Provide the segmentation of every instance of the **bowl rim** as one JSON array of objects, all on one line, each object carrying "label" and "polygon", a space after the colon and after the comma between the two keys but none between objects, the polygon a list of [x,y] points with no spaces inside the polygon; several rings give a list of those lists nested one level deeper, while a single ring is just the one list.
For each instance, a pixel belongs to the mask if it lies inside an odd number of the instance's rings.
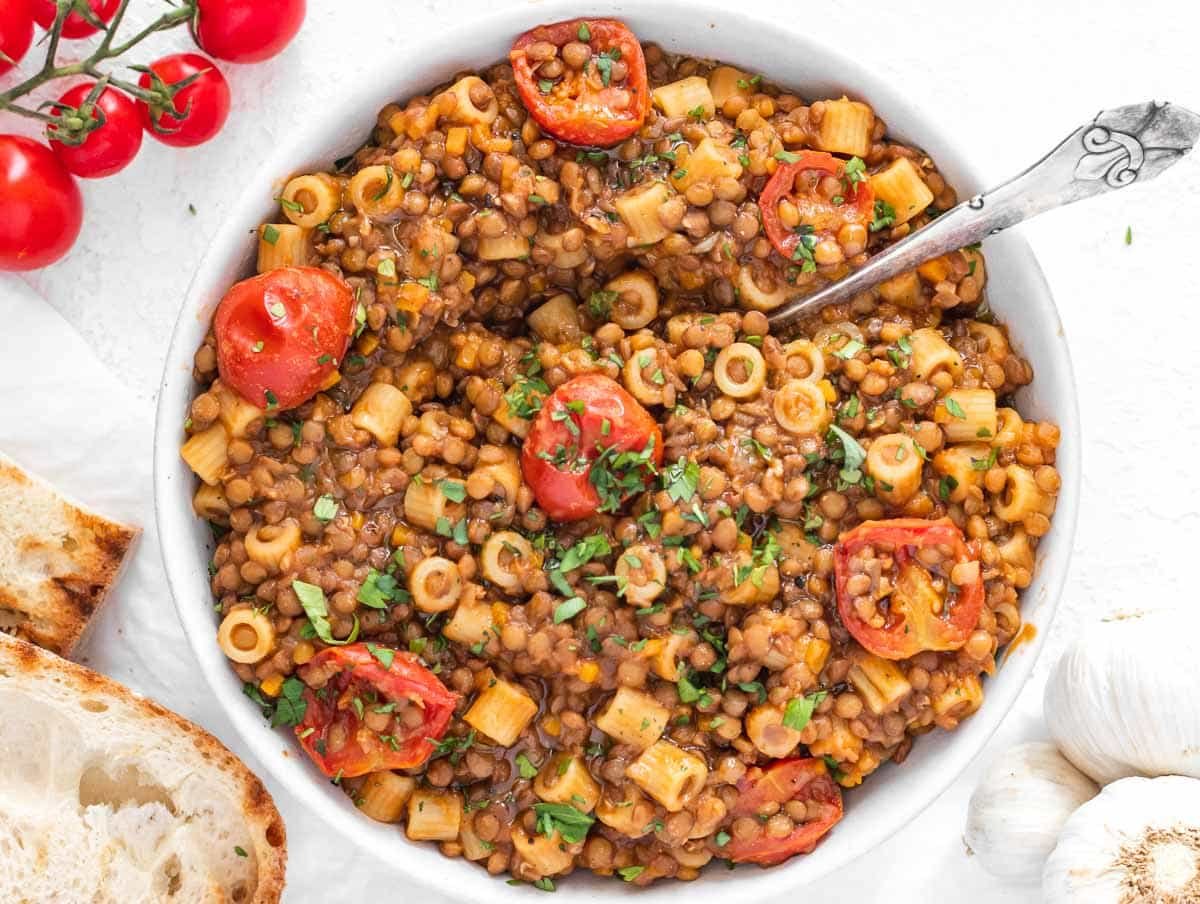
[{"label": "bowl rim", "polygon": [[[314,771],[296,772],[296,757],[279,732],[270,729],[240,691],[240,683],[216,648],[210,590],[185,581],[198,552],[185,524],[196,520],[174,483],[180,468],[178,450],[183,409],[177,399],[192,396],[190,319],[207,318],[214,285],[229,285],[223,276],[229,261],[246,255],[243,225],[258,223],[269,207],[256,193],[295,169],[295,163],[325,150],[312,148],[313,134],[327,138],[351,120],[365,124],[384,103],[399,93],[365,77],[343,88],[342,100],[314,116],[312,125],[275,150],[254,172],[243,194],[215,234],[190,283],[173,329],[158,393],[154,434],[154,506],[163,564],[175,609],[208,686],[244,743],[288,793],[331,827],[367,851],[391,850],[393,867],[429,891],[465,900],[478,894],[506,897],[520,892],[472,864],[455,864],[453,875],[434,846],[410,842],[395,826],[376,825],[348,806],[334,806]],[[1066,441],[1059,459],[1065,477],[1054,521],[1055,556],[1039,563],[1041,626],[1013,663],[1004,662],[1003,671],[1018,674],[1000,689],[992,679],[986,704],[970,721],[974,741],[938,752],[937,767],[919,775],[923,790],[904,806],[879,813],[837,857],[826,858],[813,867],[807,857],[767,870],[737,872],[737,892],[758,901],[832,874],[896,833],[940,796],[987,745],[1031,675],[1048,635],[1066,579],[1078,515],[1081,452],[1078,399],[1073,369],[1060,318],[1043,271],[1025,240],[1009,231],[1003,238],[1008,253],[1034,284],[1032,308],[1057,329],[1056,353],[1062,356],[1054,413]],[[869,98],[877,109],[904,110],[904,126],[894,133],[920,132],[922,148],[937,144],[939,164],[951,161],[957,171],[955,182],[976,190],[984,186],[970,159],[920,108],[914,108],[893,84],[836,48],[814,41],[787,24],[710,0],[660,0],[644,5],[636,0],[539,0],[530,4],[495,10],[464,25],[442,20],[428,37],[433,43],[465,27],[478,34],[516,35],[538,23],[578,17],[692,17],[736,35],[740,29],[767,29],[788,42],[789,52],[815,52],[852,93]],[[560,894],[590,900],[599,897],[597,884],[576,879],[558,888]],[[639,899],[661,899],[682,893],[673,881],[638,890]],[[434,50],[435,63],[420,65],[450,73],[456,58],[452,50]],[[709,869],[702,880],[705,893],[722,884]],[[400,73],[380,80],[390,85],[422,79]],[[681,30],[692,34],[703,25],[693,22]],[[735,42],[728,57],[736,58]]]}]

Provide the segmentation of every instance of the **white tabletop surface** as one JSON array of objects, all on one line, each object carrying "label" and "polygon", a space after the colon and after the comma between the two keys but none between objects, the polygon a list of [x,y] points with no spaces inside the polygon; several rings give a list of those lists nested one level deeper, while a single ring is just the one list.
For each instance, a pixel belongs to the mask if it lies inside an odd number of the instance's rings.
[{"label": "white tabletop surface", "polygon": [[[1156,182],[1049,215],[1023,228],[1053,287],[1074,355],[1085,431],[1083,501],[1071,576],[1047,650],[1021,699],[984,754],[928,811],[849,874],[829,879],[803,892],[806,901],[863,903],[949,901],[993,904],[1038,901],[1036,889],[1000,886],[966,856],[961,837],[965,804],[984,762],[1017,741],[1039,736],[1044,675],[1064,643],[1100,609],[1189,593],[1190,533],[1200,516],[1190,453],[1200,445],[1200,417],[1186,392],[1200,382],[1200,358],[1190,344],[1200,333],[1200,299],[1193,262],[1200,243],[1200,158],[1192,158]],[[397,62],[421,51],[416,36],[506,0],[310,0],[309,23],[292,47],[271,63],[255,67],[224,67],[236,96],[231,121],[216,141],[182,154],[148,140],[141,156],[123,175],[84,186],[88,218],[71,257],[26,279],[84,338],[104,363],[148,407],[153,401],[171,326],[194,267],[237,193],[240,174],[250,172],[306,110],[337,102],[339,81],[354,77],[355,66],[383,54]],[[804,30],[823,40],[846,43],[876,70],[903,83],[914,104],[938,110],[941,121],[997,181],[1012,174],[1102,107],[1165,98],[1200,111],[1200,59],[1193,42],[1200,15],[1184,0],[1008,0],[1002,3],[925,2],[918,4],[828,1],[787,8]],[[292,860],[287,902],[329,901],[331,865],[365,878],[355,889],[396,898],[398,876],[336,838],[327,838],[328,859]],[[289,834],[328,832],[289,805]],[[162,45],[183,48],[188,39],[180,33],[160,37]],[[149,9],[152,0],[134,0],[135,8]],[[277,798],[284,792],[266,778]]]}]

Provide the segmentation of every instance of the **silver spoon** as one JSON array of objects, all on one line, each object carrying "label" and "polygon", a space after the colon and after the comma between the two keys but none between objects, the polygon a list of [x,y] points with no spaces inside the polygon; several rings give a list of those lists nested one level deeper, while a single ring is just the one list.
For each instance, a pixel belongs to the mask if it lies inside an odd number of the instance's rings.
[{"label": "silver spoon", "polygon": [[985,237],[1045,211],[1155,177],[1188,153],[1200,135],[1200,116],[1176,104],[1151,102],[1105,110],[1076,130],[1039,161],[1009,181],[961,203],[868,261],[865,265],[820,291],[789,301],[768,315],[773,326],[780,326],[826,306],[843,301],[894,276],[911,270],[926,261],[980,241]]}]

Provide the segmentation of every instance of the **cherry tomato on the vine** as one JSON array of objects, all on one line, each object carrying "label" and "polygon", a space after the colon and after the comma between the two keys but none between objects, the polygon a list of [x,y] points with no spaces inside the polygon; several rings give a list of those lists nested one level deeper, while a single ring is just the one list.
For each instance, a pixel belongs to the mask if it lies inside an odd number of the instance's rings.
[{"label": "cherry tomato on the vine", "polygon": [[152,106],[143,101],[138,102],[144,128],[158,141],[174,147],[190,147],[206,142],[219,133],[229,114],[231,99],[228,83],[212,61],[199,54],[181,53],[161,58],[149,66],[150,72],[143,73],[138,84],[145,89],[164,90],[190,79],[186,85],[175,93],[171,102]]},{"label": "cherry tomato on the vine", "polygon": [[31,45],[33,36],[33,18],[27,0],[5,0],[0,5],[0,75],[12,68],[15,63],[20,61]]},{"label": "cherry tomato on the vine", "polygon": [[83,83],[71,88],[58,101],[59,106],[52,108],[51,115],[70,118],[88,110],[92,120],[103,120],[102,124],[85,135],[81,144],[56,139],[56,135],[67,135],[52,124],[47,130],[52,149],[65,166],[75,175],[86,178],[97,178],[112,175],[125,168],[136,156],[142,144],[142,125],[135,101],[116,89],[107,86],[92,105],[87,102],[96,83]]},{"label": "cherry tomato on the vine", "polygon": [[299,31],[306,13],[306,0],[276,0],[268,4],[259,0],[198,0],[197,14],[193,24],[194,37],[201,48],[218,59],[236,63],[251,63],[263,61],[281,52]]},{"label": "cherry tomato on the vine", "polygon": [[[71,12],[64,22],[61,33],[64,38],[75,39],[89,37],[100,30],[77,12]],[[54,24],[57,13],[57,6],[55,0],[29,0],[34,17],[41,28],[48,29]],[[88,0],[88,5],[96,18],[107,24],[114,16],[120,5],[120,0]]]},{"label": "cherry tomato on the vine", "polygon": [[64,255],[74,242],[82,225],[83,205],[81,193],[71,175],[48,147],[24,136],[0,135],[0,270],[31,270],[49,265]]}]

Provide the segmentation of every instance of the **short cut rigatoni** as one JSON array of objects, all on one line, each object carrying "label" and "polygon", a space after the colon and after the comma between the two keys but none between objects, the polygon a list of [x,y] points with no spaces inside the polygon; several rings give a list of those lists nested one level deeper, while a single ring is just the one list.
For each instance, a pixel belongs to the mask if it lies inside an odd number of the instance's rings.
[{"label": "short cut rigatoni", "polygon": [[622,686],[616,692],[607,705],[592,720],[598,728],[619,742],[641,749],[647,748],[659,739],[665,730],[670,714],[669,710],[653,697],[645,692]]},{"label": "short cut rigatoni", "polygon": [[406,836],[413,841],[452,841],[458,838],[463,814],[463,801],[460,794],[419,788],[413,791],[407,800]]},{"label": "short cut rigatoni", "polygon": [[279,224],[265,224],[259,228],[256,271],[261,274],[280,268],[308,265],[308,242],[309,230],[291,223]]},{"label": "short cut rigatoni", "polygon": [[679,812],[685,808],[704,786],[708,773],[708,769],[703,759],[665,740],[659,740],[645,750],[626,770],[626,775],[648,795],[659,803],[669,812]]},{"label": "short cut rigatoni", "polygon": [[518,685],[499,678],[492,678],[463,717],[464,721],[481,733],[503,746],[511,746],[538,712],[538,706],[526,691]]},{"label": "short cut rigatoni", "polygon": [[934,196],[915,165],[908,158],[902,157],[892,162],[888,167],[870,177],[870,184],[877,200],[887,203],[893,212],[895,225],[903,224],[924,211],[934,201]]},{"label": "short cut rigatoni", "polygon": [[866,158],[870,152],[875,120],[873,111],[867,104],[843,98],[823,102],[823,110],[816,138],[816,146],[822,150],[833,153]]}]

